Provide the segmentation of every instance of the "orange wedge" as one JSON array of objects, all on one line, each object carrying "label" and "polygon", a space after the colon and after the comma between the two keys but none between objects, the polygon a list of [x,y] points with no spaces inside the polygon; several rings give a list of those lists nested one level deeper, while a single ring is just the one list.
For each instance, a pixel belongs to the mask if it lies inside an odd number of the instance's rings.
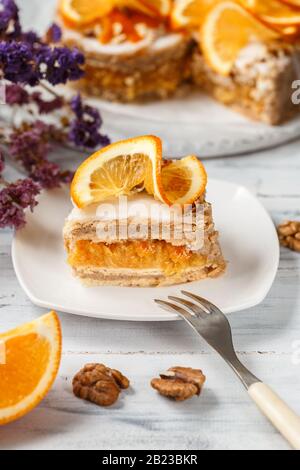
[{"label": "orange wedge", "polygon": [[171,23],[174,28],[181,28],[189,26],[198,26],[202,24],[204,20],[205,16],[211,8],[222,0],[175,0],[171,15]]},{"label": "orange wedge", "polygon": [[59,11],[62,16],[68,23],[73,25],[82,26],[87,25],[108,14],[114,7],[114,0],[60,0],[59,7]]},{"label": "orange wedge", "polygon": [[254,14],[261,18],[264,21],[272,25],[296,25],[300,24],[300,10],[293,7],[282,1],[278,0],[270,0],[266,1],[256,0],[240,0],[243,5],[247,8]]},{"label": "orange wedge", "polygon": [[226,76],[231,72],[233,65],[241,50],[253,40],[268,41],[279,37],[279,34],[273,29],[266,26],[244,8],[237,4],[231,1],[225,1],[216,5],[207,15],[203,24],[201,34],[201,43],[204,54],[208,62],[215,71]]},{"label": "orange wedge", "polygon": [[51,387],[56,377],[60,363],[61,353],[61,330],[59,320],[56,313],[52,312],[30,323],[26,324],[6,333],[0,335],[0,425],[6,424],[20,418],[36,407],[45,396]]},{"label": "orange wedge", "polygon": [[156,136],[142,136],[113,144],[97,152],[89,158],[80,166],[75,174],[71,187],[71,196],[77,207],[83,208],[113,197],[129,196],[144,189],[156,199],[169,205],[173,203],[186,204],[194,202],[204,193],[207,181],[205,170],[196,157],[190,157],[168,165],[163,165],[162,154],[162,141]]}]

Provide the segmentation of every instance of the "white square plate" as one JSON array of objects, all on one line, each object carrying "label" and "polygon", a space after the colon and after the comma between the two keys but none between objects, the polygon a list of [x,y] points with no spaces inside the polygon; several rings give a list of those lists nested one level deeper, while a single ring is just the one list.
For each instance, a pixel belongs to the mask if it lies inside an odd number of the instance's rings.
[{"label": "white square plate", "polygon": [[[66,260],[62,236],[62,230],[65,219],[72,207],[67,188],[43,193],[40,197],[40,202],[33,214],[29,213],[27,226],[17,233],[13,242],[12,253],[15,272],[22,287],[33,303],[41,307],[86,316],[119,320],[142,321],[167,321],[179,319],[176,315],[162,310],[153,302],[154,298],[166,299],[168,295],[178,294],[181,286],[154,288],[137,288],[107,287],[85,288],[72,275]],[[188,284],[188,290],[207,298],[217,305],[226,313],[236,312],[257,305],[265,298],[274,280],[278,268],[279,258],[279,243],[274,225],[269,215],[257,199],[244,187],[223,181],[209,180],[207,199],[213,204],[214,219],[221,236],[221,244],[228,266],[226,274],[220,278],[196,282]]]}]

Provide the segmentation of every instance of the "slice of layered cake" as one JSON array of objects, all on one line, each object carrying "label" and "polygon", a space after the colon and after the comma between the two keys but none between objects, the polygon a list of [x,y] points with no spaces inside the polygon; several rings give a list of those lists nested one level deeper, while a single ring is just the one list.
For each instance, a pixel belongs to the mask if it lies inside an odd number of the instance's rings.
[{"label": "slice of layered cake", "polygon": [[98,152],[81,165],[74,178],[71,191],[74,207],[64,226],[64,239],[70,265],[75,275],[88,285],[157,286],[188,282],[218,276],[223,273],[226,267],[213,221],[211,205],[205,200],[207,177],[203,166],[196,157],[190,156],[178,161],[163,162],[162,157],[162,147],[159,139],[152,136],[145,136],[114,144]]},{"label": "slice of layered cake", "polygon": [[[148,1],[129,1],[89,0],[73,0],[61,0],[59,5],[58,18],[63,30],[63,41],[65,45],[79,48],[85,54],[85,75],[78,85],[84,91],[88,94],[113,101],[126,102],[166,98],[174,94],[185,79],[187,57],[192,45],[192,38],[184,33],[171,31],[168,20],[171,6],[170,0],[154,2]],[[70,21],[71,15],[79,12],[83,13]],[[103,4],[103,8],[97,10],[97,6]],[[88,3],[95,8],[87,9]],[[75,10],[70,9],[70,4]]]},{"label": "slice of layered cake", "polygon": [[[191,72],[194,83],[224,104],[254,119],[274,125],[284,122],[299,112],[300,108],[293,103],[292,96],[294,92],[293,83],[300,78],[300,46],[296,38],[299,33],[298,27],[292,23],[289,28],[282,25],[283,18],[279,16],[263,18],[255,16],[261,10],[255,5],[268,2],[252,2],[253,11],[249,11],[237,2],[228,1],[218,2],[214,1],[215,6],[206,13],[201,29],[193,33],[199,46],[193,52],[191,60]],[[282,30],[276,28],[276,23],[264,24],[267,19],[277,21]],[[290,10],[287,5],[281,4],[283,10]],[[300,22],[300,8],[297,17]],[[291,22],[298,20],[290,18]],[[244,0],[245,7],[248,0]]]}]

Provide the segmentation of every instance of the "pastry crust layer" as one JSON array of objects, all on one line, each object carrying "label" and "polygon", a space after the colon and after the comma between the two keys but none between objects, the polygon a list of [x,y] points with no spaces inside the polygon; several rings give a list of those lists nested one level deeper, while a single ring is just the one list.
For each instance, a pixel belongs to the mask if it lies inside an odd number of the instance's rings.
[{"label": "pastry crust layer", "polygon": [[226,264],[221,254],[217,259],[203,267],[186,269],[179,273],[169,276],[158,270],[132,270],[125,270],[93,268],[81,268],[73,269],[74,276],[80,279],[84,285],[92,287],[95,286],[107,285],[125,287],[155,287],[186,283],[209,278],[215,278],[223,274],[226,268]]}]

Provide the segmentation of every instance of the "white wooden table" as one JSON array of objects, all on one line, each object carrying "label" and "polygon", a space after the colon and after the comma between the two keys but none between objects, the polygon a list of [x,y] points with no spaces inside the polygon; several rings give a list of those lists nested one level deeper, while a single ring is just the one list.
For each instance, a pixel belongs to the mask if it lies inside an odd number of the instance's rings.
[{"label": "white wooden table", "polygon": [[[54,387],[40,406],[23,419],[0,429],[0,449],[172,449],[176,450],[207,449],[290,449],[285,442],[258,411],[232,373],[217,355],[206,346],[184,322],[166,323],[127,323],[96,320],[61,314],[64,342],[62,364]],[[278,276],[272,289],[265,301],[258,307],[231,316],[237,350],[245,364],[275,389],[300,415],[300,351],[300,318],[300,255],[283,249]],[[210,176],[241,183],[253,190],[271,213],[276,222],[289,218],[300,218],[300,150],[299,141],[277,149],[254,155],[206,161]],[[78,400],[72,395],[71,382],[73,376],[86,362],[101,362],[119,369],[132,380],[132,388],[112,409],[102,409]],[[11,235],[10,231],[0,231],[0,330],[4,331],[24,322],[29,321],[44,313],[41,309],[34,307],[22,291],[15,277],[10,254]],[[161,397],[149,386],[150,379],[167,368],[176,365],[201,367],[207,376],[207,384],[202,396],[183,403],[175,403]]]}]

